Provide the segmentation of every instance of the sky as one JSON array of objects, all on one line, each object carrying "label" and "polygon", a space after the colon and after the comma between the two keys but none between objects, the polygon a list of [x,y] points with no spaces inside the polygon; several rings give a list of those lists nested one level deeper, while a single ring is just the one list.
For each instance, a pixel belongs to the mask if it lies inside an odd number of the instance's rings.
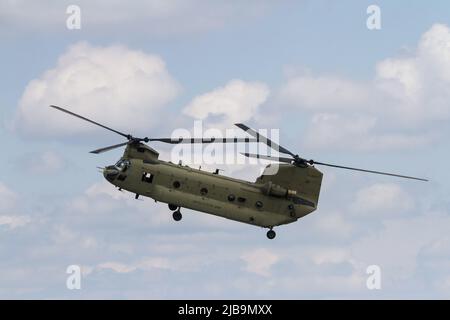
[{"label": "sky", "polygon": [[[450,299],[450,174],[447,165],[450,154],[450,3],[446,1],[276,1],[169,0],[127,1],[0,1],[0,143],[2,147],[0,193],[0,298],[121,299],[384,299]],[[280,143],[307,159],[429,178],[428,183],[321,167],[324,177],[318,210],[292,224],[278,227],[276,240],[268,240],[263,229],[184,209],[182,222],[174,222],[166,205],[148,199],[136,201],[133,194],[119,191],[105,181],[97,168],[114,163],[121,157],[121,149],[98,155],[89,154],[90,150],[122,142],[121,137],[47,108],[51,104],[59,105],[136,136],[169,137],[178,129],[191,130],[199,119],[205,129],[230,130],[237,121],[258,129],[279,129]],[[225,175],[254,181],[265,164],[219,164],[202,164],[203,170],[223,169]],[[81,289],[69,290],[67,268],[73,264],[81,268]],[[380,8],[380,30],[367,28],[368,8],[373,4]],[[80,30],[66,27],[71,4],[80,9]],[[371,266],[377,266],[381,286],[375,290],[367,285]],[[153,143],[163,160],[172,160],[170,146]]]}]

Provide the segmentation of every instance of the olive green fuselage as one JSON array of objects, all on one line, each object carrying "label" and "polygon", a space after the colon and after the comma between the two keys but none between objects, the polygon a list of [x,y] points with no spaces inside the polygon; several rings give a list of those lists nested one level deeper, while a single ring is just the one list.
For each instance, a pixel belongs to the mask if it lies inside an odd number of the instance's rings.
[{"label": "olive green fuselage", "polygon": [[[136,152],[136,148],[128,147],[122,159],[128,164],[116,174],[110,175],[105,170],[105,178],[117,187],[141,196],[146,196],[158,201],[211,214],[229,219],[262,227],[271,227],[293,222],[310,213],[316,209],[322,174],[314,167],[300,168],[290,165],[284,165],[278,176],[262,175],[254,183],[196,169],[159,160],[157,152],[145,145],[140,145],[140,152]],[[282,185],[282,180],[278,184],[277,178],[297,179],[291,172],[282,173],[287,170],[299,170],[300,178],[305,177],[305,183],[313,185],[315,194],[310,194],[309,189],[297,185],[291,186]],[[300,185],[303,181],[297,181]],[[270,192],[267,188],[272,188]]]}]

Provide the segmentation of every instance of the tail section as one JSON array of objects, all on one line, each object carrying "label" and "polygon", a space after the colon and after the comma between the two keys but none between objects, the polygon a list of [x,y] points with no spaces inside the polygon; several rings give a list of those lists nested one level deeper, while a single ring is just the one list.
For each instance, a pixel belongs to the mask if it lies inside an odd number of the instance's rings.
[{"label": "tail section", "polygon": [[[308,166],[304,168],[288,164],[280,164],[274,165],[272,164],[267,166],[262,175],[256,179],[256,183],[267,184],[281,187],[288,190],[289,193],[291,190],[295,191],[297,196],[310,201],[317,205],[319,198],[323,174],[318,170],[312,166]],[[278,165],[278,171],[274,174],[269,174],[274,171],[274,167]]]}]

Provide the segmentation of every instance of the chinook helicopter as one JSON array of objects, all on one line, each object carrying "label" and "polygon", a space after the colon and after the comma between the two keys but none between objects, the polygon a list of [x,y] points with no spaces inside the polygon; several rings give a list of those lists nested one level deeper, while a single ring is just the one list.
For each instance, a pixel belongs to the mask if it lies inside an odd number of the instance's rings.
[{"label": "chinook helicopter", "polygon": [[[305,159],[241,123],[235,125],[249,134],[249,138],[138,138],[111,128],[55,105],[50,105],[55,109],[94,124],[124,137],[128,141],[91,151],[95,155],[120,147],[126,147],[123,155],[117,163],[103,168],[103,174],[106,180],[121,190],[123,189],[135,194],[136,199],[143,196],[168,204],[174,220],[179,222],[182,218],[180,208],[186,208],[269,229],[266,237],[273,240],[276,235],[273,227],[294,222],[317,209],[323,174],[314,165],[320,165],[337,168],[423,181],[429,181],[426,179],[390,173],[343,166]],[[161,142],[170,144],[223,143],[245,143],[260,142],[285,155],[284,157],[274,157],[266,155],[242,153],[246,157],[262,159],[278,162],[276,166],[269,164],[255,182],[251,182],[220,175],[218,170],[212,173],[161,160],[157,151],[147,145],[150,142]]]}]

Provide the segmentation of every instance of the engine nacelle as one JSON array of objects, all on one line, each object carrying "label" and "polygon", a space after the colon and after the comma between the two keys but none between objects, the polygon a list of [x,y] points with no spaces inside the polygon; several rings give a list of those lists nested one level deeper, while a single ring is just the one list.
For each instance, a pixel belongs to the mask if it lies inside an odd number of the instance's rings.
[{"label": "engine nacelle", "polygon": [[274,184],[270,181],[265,184],[261,187],[262,192],[266,195],[278,197],[283,198],[289,198],[295,196],[297,193],[297,191],[284,188],[278,185]]}]

